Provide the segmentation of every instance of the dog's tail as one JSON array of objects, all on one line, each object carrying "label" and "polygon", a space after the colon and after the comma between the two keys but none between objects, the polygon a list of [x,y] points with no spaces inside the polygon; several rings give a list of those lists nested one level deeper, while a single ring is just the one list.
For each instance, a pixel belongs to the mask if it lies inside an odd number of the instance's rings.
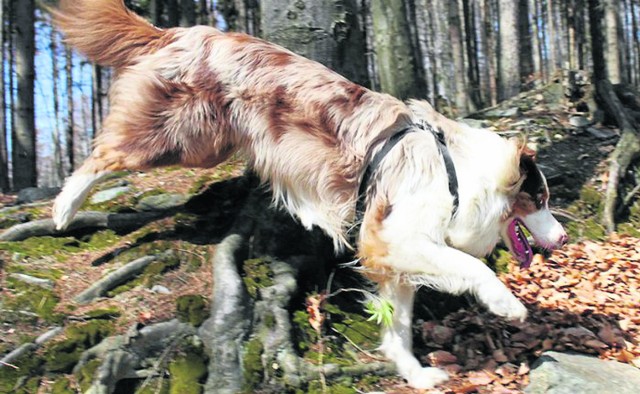
[{"label": "dog's tail", "polygon": [[156,48],[157,44],[167,32],[155,27],[125,7],[123,0],[60,0],[58,9],[51,9],[55,25],[64,33],[66,42],[83,54],[91,61],[101,65],[118,68],[127,66],[138,56],[148,53]]}]

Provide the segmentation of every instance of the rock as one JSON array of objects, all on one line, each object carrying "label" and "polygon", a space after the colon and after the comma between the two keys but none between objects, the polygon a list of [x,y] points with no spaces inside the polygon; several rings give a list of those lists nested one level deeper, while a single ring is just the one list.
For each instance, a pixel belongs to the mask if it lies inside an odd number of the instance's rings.
[{"label": "rock", "polygon": [[166,210],[178,207],[184,205],[187,201],[189,197],[188,195],[178,194],[160,194],[158,195],[154,195],[142,198],[138,203],[135,208],[136,210],[141,211],[157,211]]},{"label": "rock", "polygon": [[160,294],[171,294],[172,292],[167,287],[159,285],[154,285],[151,289],[152,292]]},{"label": "rock", "polygon": [[582,128],[592,125],[591,121],[585,117],[581,116],[571,116],[569,119],[569,124],[577,128]]},{"label": "rock", "polygon": [[17,273],[11,273],[10,277],[28,284],[35,285],[46,288],[53,288],[54,284],[51,280],[39,278],[28,275]]},{"label": "rock", "polygon": [[606,140],[611,139],[617,137],[617,134],[613,131],[605,129],[600,129],[593,127],[589,127],[586,129],[588,133],[597,138],[601,140]]},{"label": "rock", "polygon": [[473,128],[485,128],[489,126],[489,122],[483,120],[467,118],[463,118],[458,120],[461,122]]},{"label": "rock", "polygon": [[520,109],[517,107],[512,107],[506,109],[498,108],[490,110],[484,113],[484,116],[488,118],[514,117],[519,116],[520,114]]},{"label": "rock", "polygon": [[93,204],[97,204],[109,201],[114,199],[130,190],[130,187],[126,186],[120,186],[100,191],[94,194],[91,198],[90,202]]},{"label": "rock", "polygon": [[544,353],[533,365],[530,374],[530,383],[524,392],[530,394],[560,394],[589,393],[600,394],[613,393],[618,394],[637,393],[640,386],[640,371],[630,365],[579,354],[572,354],[549,351]]},{"label": "rock", "polygon": [[58,187],[29,187],[19,191],[16,202],[17,204],[21,204],[32,203],[37,201],[50,199],[54,197],[62,190]]}]

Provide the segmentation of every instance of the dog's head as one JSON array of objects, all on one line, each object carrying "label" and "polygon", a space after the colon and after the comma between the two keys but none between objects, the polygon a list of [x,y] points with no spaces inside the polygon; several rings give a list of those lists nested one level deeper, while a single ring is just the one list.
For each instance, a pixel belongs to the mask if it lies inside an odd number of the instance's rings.
[{"label": "dog's head", "polygon": [[503,225],[502,236],[510,251],[519,262],[521,266],[526,268],[531,264],[533,253],[523,229],[526,228],[531,234],[536,244],[543,248],[551,250],[559,248],[568,241],[568,237],[562,226],[553,216],[549,210],[548,203],[550,195],[546,180],[535,161],[535,152],[522,147],[519,151],[519,168],[520,176],[518,181],[514,185],[512,192],[514,197],[510,212]]}]

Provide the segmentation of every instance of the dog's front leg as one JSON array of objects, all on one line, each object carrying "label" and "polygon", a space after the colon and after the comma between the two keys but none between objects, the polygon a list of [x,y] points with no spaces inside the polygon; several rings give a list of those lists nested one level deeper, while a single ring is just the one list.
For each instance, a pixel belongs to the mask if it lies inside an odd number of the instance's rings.
[{"label": "dog's front leg", "polygon": [[391,324],[383,328],[381,349],[386,356],[395,363],[399,373],[412,387],[424,389],[432,387],[447,380],[448,376],[445,372],[437,368],[423,368],[412,352],[412,313],[415,290],[414,286],[402,284],[392,279],[380,285],[380,295],[394,306],[393,318]]},{"label": "dog's front leg", "polygon": [[437,290],[453,294],[460,294],[464,292],[471,292],[492,312],[507,319],[523,321],[527,315],[527,309],[496,276],[494,272],[485,264],[477,258],[450,247],[420,240],[413,243],[414,247],[410,248],[405,248],[401,251],[396,250],[390,256],[391,265],[395,271],[409,274],[410,280],[415,284],[428,286]]}]

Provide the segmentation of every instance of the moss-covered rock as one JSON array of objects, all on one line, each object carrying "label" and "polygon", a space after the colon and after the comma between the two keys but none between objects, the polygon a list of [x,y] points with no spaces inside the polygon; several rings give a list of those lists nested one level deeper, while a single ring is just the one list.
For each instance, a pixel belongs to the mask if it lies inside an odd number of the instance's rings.
[{"label": "moss-covered rock", "polygon": [[102,320],[94,320],[89,322],[68,327],[65,331],[66,339],[48,345],[45,351],[45,369],[50,372],[69,373],[77,363],[83,351],[96,345],[113,332],[113,323]]},{"label": "moss-covered rock", "polygon": [[[5,367],[0,369],[0,393],[16,393],[15,388],[21,388],[30,383],[30,378],[40,374],[43,362],[42,358],[30,353],[23,356],[13,361],[13,364],[19,368],[17,369]],[[30,392],[34,393],[37,392],[37,389]]]},{"label": "moss-covered rock", "polygon": [[203,388],[202,384],[207,374],[207,367],[204,359],[201,354],[190,352],[185,355],[177,358],[169,364],[169,372],[171,377],[170,382],[170,394],[199,394],[203,392]]},{"label": "moss-covered rock", "polygon": [[262,383],[264,375],[264,368],[262,362],[262,355],[264,351],[263,343],[257,338],[253,338],[245,346],[243,358],[243,392],[248,394],[251,393]]},{"label": "moss-covered rock", "polygon": [[59,301],[59,297],[50,289],[35,285],[32,285],[9,277],[7,280],[8,287],[12,293],[12,297],[5,297],[3,309],[14,312],[26,311],[34,313],[40,318],[47,322],[56,323],[60,322],[64,316],[54,311]]},{"label": "moss-covered rock", "polygon": [[180,321],[189,323],[197,327],[201,325],[209,316],[209,310],[205,298],[200,295],[185,295],[178,298],[176,302],[177,316]]},{"label": "moss-covered rock", "polygon": [[101,308],[90,311],[85,314],[86,318],[90,319],[105,320],[115,319],[121,315],[120,309],[114,306],[113,307]]},{"label": "moss-covered rock", "polygon": [[575,240],[585,239],[596,240],[604,240],[606,236],[606,232],[604,226],[600,224],[603,207],[603,195],[594,187],[590,185],[585,185],[580,192],[580,198],[568,208],[569,212],[576,216],[578,220],[568,223],[565,227],[570,239]]},{"label": "moss-covered rock", "polygon": [[101,360],[96,359],[91,360],[78,370],[75,375],[79,386],[82,392],[86,392],[91,387],[96,371],[101,365]]},{"label": "moss-covered rock", "polygon": [[55,381],[51,387],[51,394],[76,394],[77,392],[73,387],[72,382],[66,377],[61,377]]},{"label": "moss-covered rock", "polygon": [[270,259],[260,258],[252,259],[244,261],[242,268],[243,268],[243,273],[242,278],[248,293],[254,299],[258,299],[259,293],[259,289],[268,287],[273,285],[273,272],[271,269],[271,263]]}]

